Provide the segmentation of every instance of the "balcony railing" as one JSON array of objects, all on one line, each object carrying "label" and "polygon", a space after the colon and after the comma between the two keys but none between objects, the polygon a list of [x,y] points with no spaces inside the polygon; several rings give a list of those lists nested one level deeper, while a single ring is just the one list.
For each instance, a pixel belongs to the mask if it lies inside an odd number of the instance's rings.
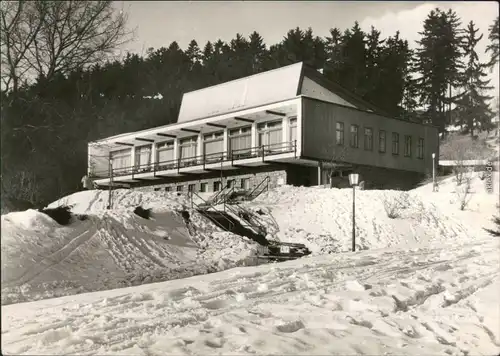
[{"label": "balcony railing", "polygon": [[[132,166],[128,167],[114,168],[112,173],[113,177],[119,177],[131,175],[133,176],[138,174],[174,170],[178,171],[182,168],[197,166],[205,166],[210,164],[228,162],[234,163],[234,161],[251,158],[260,158],[264,161],[265,157],[280,154],[293,152],[296,156],[297,148],[297,141],[295,141],[272,144],[233,150],[226,152],[220,152],[198,156],[188,157],[158,162]],[[92,173],[90,177],[100,179],[110,177],[109,170]]]}]

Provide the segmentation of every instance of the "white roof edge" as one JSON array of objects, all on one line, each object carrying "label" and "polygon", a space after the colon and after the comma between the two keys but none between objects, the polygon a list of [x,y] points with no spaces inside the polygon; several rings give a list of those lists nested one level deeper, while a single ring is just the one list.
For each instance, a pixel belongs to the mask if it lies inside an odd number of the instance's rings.
[{"label": "white roof edge", "polygon": [[260,110],[264,110],[271,109],[278,105],[294,101],[300,98],[302,96],[296,96],[291,98],[272,103],[269,103],[241,110],[236,110],[232,112],[219,115],[216,115],[185,122],[175,123],[159,126],[153,128],[142,130],[124,133],[89,142],[88,145],[101,145],[114,143],[120,139],[128,138],[131,136],[149,135],[159,133],[165,133],[183,128],[187,128],[191,126],[196,126],[237,116],[241,116],[254,113]]},{"label": "white roof edge", "polygon": [[194,93],[196,93],[225,85],[229,83],[233,83],[247,80],[250,78],[254,78],[263,75],[267,75],[270,73],[282,70],[286,68],[289,68],[293,66],[303,66],[303,62],[299,62],[285,66],[269,70],[258,73],[248,76],[236,79],[231,80],[223,83],[217,84],[207,87],[202,88],[188,92],[184,93],[183,96]]}]

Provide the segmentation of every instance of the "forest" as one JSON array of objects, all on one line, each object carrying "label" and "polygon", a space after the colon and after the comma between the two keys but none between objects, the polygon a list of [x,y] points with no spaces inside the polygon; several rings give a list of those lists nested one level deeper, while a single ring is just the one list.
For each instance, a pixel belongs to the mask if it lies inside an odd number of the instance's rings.
[{"label": "forest", "polygon": [[[449,124],[460,125],[466,134],[492,129],[492,119],[496,113],[490,92],[493,87],[487,77],[489,71],[499,62],[499,29],[498,16],[488,29],[479,29],[474,22],[464,23],[453,10],[436,8],[427,15],[416,44],[410,44],[397,32],[384,38],[375,27],[364,33],[357,21],[350,28],[340,29],[334,24],[326,37],[317,36],[311,28],[294,28],[285,33],[279,43],[267,44],[260,33],[237,34],[228,43],[216,38],[206,43],[198,43],[194,38],[184,50],[175,41],[160,48],[149,48],[144,55],[132,52],[118,58],[115,52],[134,37],[127,23],[127,13],[115,11],[111,1],[10,1],[2,3],[0,16],[2,76],[1,107],[1,167],[2,205],[6,199],[27,201],[36,206],[41,206],[79,189],[81,178],[87,171],[87,142],[112,135],[176,122],[183,93],[302,61],[393,117],[436,125],[443,134]],[[488,62],[482,63],[478,58],[477,43],[487,41]]]}]

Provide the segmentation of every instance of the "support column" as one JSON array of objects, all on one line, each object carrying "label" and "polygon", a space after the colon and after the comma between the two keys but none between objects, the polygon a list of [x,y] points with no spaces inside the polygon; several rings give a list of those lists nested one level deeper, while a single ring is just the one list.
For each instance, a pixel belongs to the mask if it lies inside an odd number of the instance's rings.
[{"label": "support column", "polygon": [[321,186],[322,184],[323,167],[323,163],[320,161],[319,163],[318,161],[318,166],[317,170],[318,178],[317,177],[318,182],[318,186]]},{"label": "support column", "polygon": [[253,149],[253,151],[252,153],[254,154],[258,152],[257,143],[258,145],[257,128],[257,123],[255,122],[253,122],[251,128],[251,145]]},{"label": "support column", "polygon": [[223,158],[226,159],[229,157],[229,149],[228,134],[228,130],[226,127],[223,132]]},{"label": "support column", "polygon": [[173,156],[176,161],[176,163],[179,157],[179,139],[177,138],[174,139],[173,152]]},{"label": "support column", "polygon": [[135,168],[136,162],[136,147],[134,146],[132,147],[131,148],[131,164],[132,168]]},{"label": "support column", "polygon": [[202,160],[203,153],[204,149],[204,139],[203,134],[199,133],[197,139],[197,143],[196,148],[197,146],[196,155],[197,156],[198,156],[197,160]]},{"label": "support column", "polygon": [[154,142],[153,141],[151,148],[151,166],[154,167],[157,161],[157,144]]},{"label": "support column", "polygon": [[282,150],[284,151],[288,151],[290,147],[289,140],[290,135],[289,132],[289,117],[287,116],[282,119]]}]

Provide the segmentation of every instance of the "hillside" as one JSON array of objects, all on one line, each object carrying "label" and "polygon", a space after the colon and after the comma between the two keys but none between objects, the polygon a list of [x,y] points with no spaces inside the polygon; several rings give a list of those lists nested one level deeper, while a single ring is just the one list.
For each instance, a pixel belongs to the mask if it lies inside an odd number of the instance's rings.
[{"label": "hillside", "polygon": [[[2,215],[2,303],[12,303],[161,281],[218,271],[237,266],[255,264],[257,245],[239,236],[220,231],[217,227],[194,211],[190,211],[193,228],[189,230],[178,211],[189,206],[188,199],[175,193],[120,190],[114,192],[114,210],[106,210],[108,191],[79,192],[53,203],[51,207],[63,204],[73,205],[73,212],[89,214],[88,220],[76,220],[68,226],[60,226],[45,215],[34,210]],[[459,211],[453,177],[443,181],[439,192],[433,194],[429,185],[409,192],[399,218],[389,219],[384,209],[384,203],[399,200],[402,193],[394,191],[360,191],[357,195],[357,249],[363,250],[390,247],[414,247],[422,244],[437,245],[445,242],[460,245],[485,237],[484,227],[491,226],[491,218],[495,213],[496,195],[485,192],[485,181],[475,177],[470,202],[465,211]],[[266,193],[256,201],[247,204],[269,227],[270,232],[282,241],[305,243],[315,255],[349,251],[351,244],[351,215],[352,193],[350,189],[326,189],[293,187],[287,186]],[[139,217],[132,212],[139,205],[153,210],[153,220],[148,220]],[[498,192],[498,174],[494,176],[494,191]]]}]

